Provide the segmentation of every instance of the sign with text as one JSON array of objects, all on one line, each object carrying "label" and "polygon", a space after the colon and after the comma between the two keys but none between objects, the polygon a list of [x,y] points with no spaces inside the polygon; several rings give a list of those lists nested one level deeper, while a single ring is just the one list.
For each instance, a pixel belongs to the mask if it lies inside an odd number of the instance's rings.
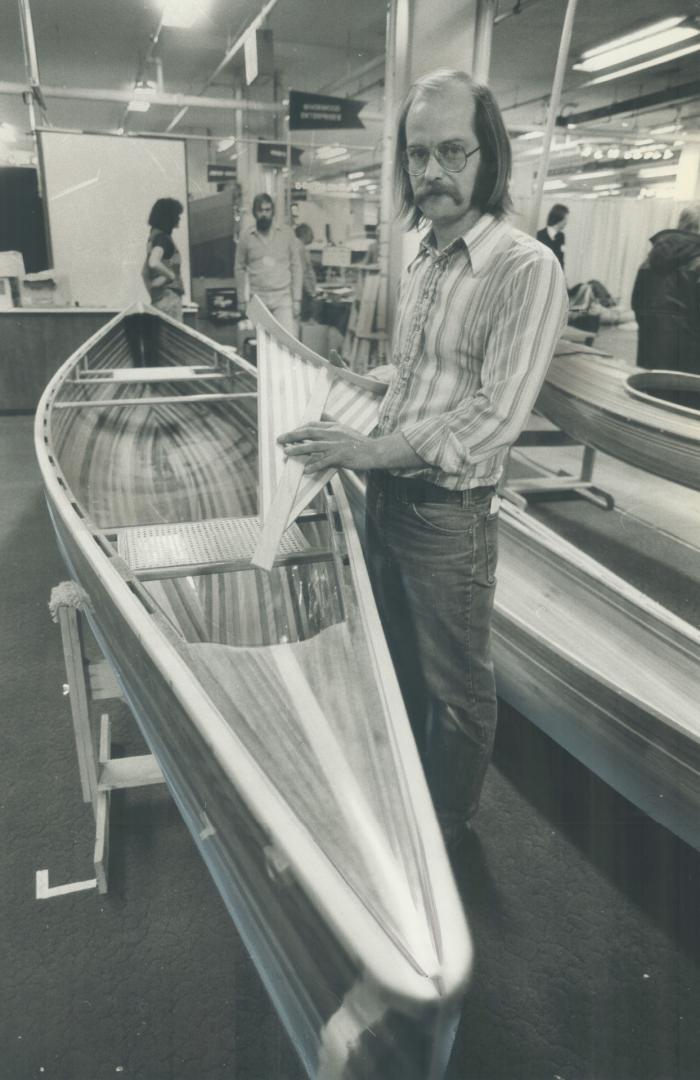
[{"label": "sign with text", "polygon": [[[259,142],[257,145],[257,164],[283,168],[287,166],[287,145],[284,143],[277,143]],[[292,167],[299,166],[301,162],[302,149],[297,147],[291,147],[291,163]]]},{"label": "sign with text", "polygon": [[229,164],[217,164],[207,164],[207,178],[208,182],[222,182],[236,179],[237,175],[237,166]]},{"label": "sign with text", "polygon": [[358,100],[348,99],[291,90],[289,96],[289,130],[350,129],[365,129],[359,114],[366,102]]}]

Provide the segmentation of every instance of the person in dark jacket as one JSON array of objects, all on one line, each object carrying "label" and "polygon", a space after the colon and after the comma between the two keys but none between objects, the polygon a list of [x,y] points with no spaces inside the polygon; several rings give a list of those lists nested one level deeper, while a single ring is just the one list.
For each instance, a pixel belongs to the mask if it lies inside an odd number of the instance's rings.
[{"label": "person in dark jacket", "polygon": [[700,204],[681,213],[677,229],[665,229],[651,237],[652,250],[638,271],[632,294],[632,305],[639,328],[637,362],[640,367],[700,373]]},{"label": "person in dark jacket", "polygon": [[554,204],[548,214],[546,227],[537,232],[536,239],[552,250],[564,270],[564,250],[565,239],[564,230],[568,220],[569,208],[563,204]]}]

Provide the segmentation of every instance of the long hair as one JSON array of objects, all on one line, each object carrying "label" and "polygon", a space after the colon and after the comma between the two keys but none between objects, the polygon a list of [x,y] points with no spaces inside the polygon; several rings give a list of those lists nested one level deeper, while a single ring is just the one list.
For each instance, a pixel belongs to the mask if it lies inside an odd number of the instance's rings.
[{"label": "long hair", "polygon": [[512,206],[508,188],[511,171],[511,147],[499,107],[491,91],[485,86],[474,81],[466,72],[452,69],[442,69],[421,77],[409,89],[403,103],[399,117],[394,164],[394,183],[399,215],[405,219],[409,229],[418,228],[424,220],[422,212],[415,202],[409,176],[403,168],[403,153],[406,148],[406,120],[410,109],[416,99],[453,86],[462,87],[471,94],[475,107],[473,126],[480,148],[480,158],[472,198],[472,205],[499,218],[504,216]]},{"label": "long hair", "polygon": [[183,211],[183,206],[178,200],[171,198],[160,198],[155,203],[152,208],[148,218],[148,224],[152,227],[158,230],[169,234],[176,226]]}]

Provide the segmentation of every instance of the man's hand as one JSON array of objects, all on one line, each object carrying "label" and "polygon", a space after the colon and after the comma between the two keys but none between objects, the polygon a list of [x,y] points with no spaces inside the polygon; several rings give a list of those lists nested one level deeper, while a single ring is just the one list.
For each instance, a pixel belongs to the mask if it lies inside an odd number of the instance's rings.
[{"label": "man's hand", "polygon": [[283,446],[287,456],[303,459],[305,473],[312,473],[325,470],[330,467],[343,467],[358,470],[373,469],[376,465],[375,440],[363,435],[351,428],[333,421],[317,421],[308,423],[290,432],[280,435],[277,441]]},{"label": "man's hand", "polygon": [[351,428],[333,421],[322,420],[308,423],[290,432],[279,435],[277,442],[283,446],[287,456],[302,459],[306,473],[318,472],[328,468],[346,468],[362,471],[375,469],[424,467],[426,463],[416,453],[400,431],[377,438],[368,437]]}]

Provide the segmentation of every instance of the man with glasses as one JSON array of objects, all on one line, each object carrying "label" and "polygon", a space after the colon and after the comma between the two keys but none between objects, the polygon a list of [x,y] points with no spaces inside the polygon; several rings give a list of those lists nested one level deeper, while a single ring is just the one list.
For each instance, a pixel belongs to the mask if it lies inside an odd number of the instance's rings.
[{"label": "man with glasses", "polygon": [[333,465],[367,471],[367,555],[374,591],[439,820],[449,847],[457,845],[477,807],[496,732],[496,697],[490,642],[497,550],[498,499],[495,492],[509,449],[524,425],[537,396],[567,314],[567,293],[560,266],[551,251],[507,223],[511,153],[500,111],[490,91],[459,71],[440,71],[422,78],[410,88],[399,117],[395,178],[400,210],[411,229],[429,225],[418,254],[404,275],[393,338],[393,371],[374,436],[368,439],[342,425],[321,421],[280,437],[288,454],[304,456],[309,473]]}]

